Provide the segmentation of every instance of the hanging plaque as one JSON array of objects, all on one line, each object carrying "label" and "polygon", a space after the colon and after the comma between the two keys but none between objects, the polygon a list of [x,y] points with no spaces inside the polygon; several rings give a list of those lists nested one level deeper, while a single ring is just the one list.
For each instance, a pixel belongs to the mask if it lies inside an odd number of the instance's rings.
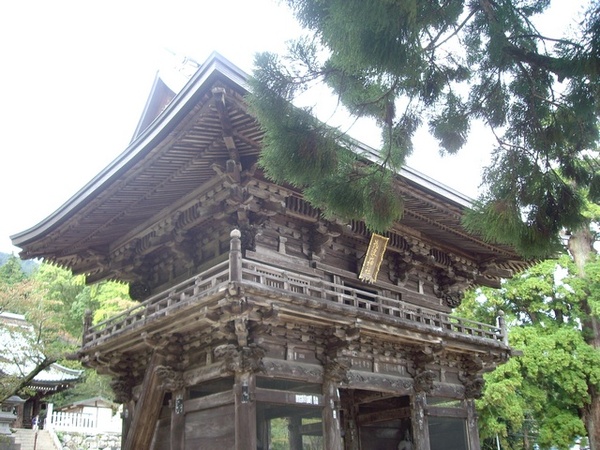
[{"label": "hanging plaque", "polygon": [[359,280],[370,283],[375,283],[383,259],[389,238],[376,234],[372,234],[363,265],[359,276]]}]

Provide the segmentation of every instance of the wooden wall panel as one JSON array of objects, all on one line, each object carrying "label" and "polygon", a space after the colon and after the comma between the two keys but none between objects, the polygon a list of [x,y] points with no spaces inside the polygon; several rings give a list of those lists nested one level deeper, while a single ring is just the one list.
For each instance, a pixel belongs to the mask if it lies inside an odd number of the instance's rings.
[{"label": "wooden wall panel", "polygon": [[214,408],[190,413],[186,415],[185,436],[185,446],[186,450],[233,450],[235,447],[235,413],[234,404]]},{"label": "wooden wall panel", "polygon": [[170,450],[171,446],[170,441],[170,419],[162,419],[157,422],[152,445],[152,450]]}]

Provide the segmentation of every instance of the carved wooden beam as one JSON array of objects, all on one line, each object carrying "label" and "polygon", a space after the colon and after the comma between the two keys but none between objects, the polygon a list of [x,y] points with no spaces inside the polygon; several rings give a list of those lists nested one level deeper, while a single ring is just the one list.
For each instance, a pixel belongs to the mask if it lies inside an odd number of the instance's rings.
[{"label": "carved wooden beam", "polygon": [[232,124],[227,110],[226,99],[226,92],[225,88],[220,87],[216,87],[212,89],[215,107],[221,123],[223,140],[229,152],[230,159],[239,164],[239,153],[235,143]]}]

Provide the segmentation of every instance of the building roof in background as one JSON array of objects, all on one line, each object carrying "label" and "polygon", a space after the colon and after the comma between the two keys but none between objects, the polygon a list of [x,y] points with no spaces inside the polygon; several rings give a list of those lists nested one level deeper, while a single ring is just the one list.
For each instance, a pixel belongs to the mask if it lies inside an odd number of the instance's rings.
[{"label": "building roof in background", "polygon": [[[40,361],[44,360],[44,355],[34,348],[29,339],[34,332],[33,326],[27,321],[24,315],[7,312],[1,312],[0,317],[0,341],[2,345],[0,349],[0,376],[5,375],[19,377],[23,377],[32,372]],[[64,389],[81,378],[83,370],[71,369],[54,362],[46,369],[37,374],[29,385],[32,388],[41,393],[50,393]]]}]

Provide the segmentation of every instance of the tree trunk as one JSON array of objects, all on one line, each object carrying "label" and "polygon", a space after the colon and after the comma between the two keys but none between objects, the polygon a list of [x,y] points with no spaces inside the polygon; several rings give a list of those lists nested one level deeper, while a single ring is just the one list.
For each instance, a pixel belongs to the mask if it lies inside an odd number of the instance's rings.
[{"label": "tree trunk", "polygon": [[[595,253],[593,246],[594,237],[588,225],[575,231],[571,236],[568,243],[568,248],[578,269],[578,275],[585,279],[585,265]],[[589,385],[588,390],[590,394],[590,403],[581,409],[581,416],[587,431],[591,450],[600,450],[600,392],[593,386]],[[587,343],[595,349],[600,350],[600,322],[597,317],[592,316],[590,305],[583,299],[582,308],[587,317],[582,322],[582,331]]]}]

